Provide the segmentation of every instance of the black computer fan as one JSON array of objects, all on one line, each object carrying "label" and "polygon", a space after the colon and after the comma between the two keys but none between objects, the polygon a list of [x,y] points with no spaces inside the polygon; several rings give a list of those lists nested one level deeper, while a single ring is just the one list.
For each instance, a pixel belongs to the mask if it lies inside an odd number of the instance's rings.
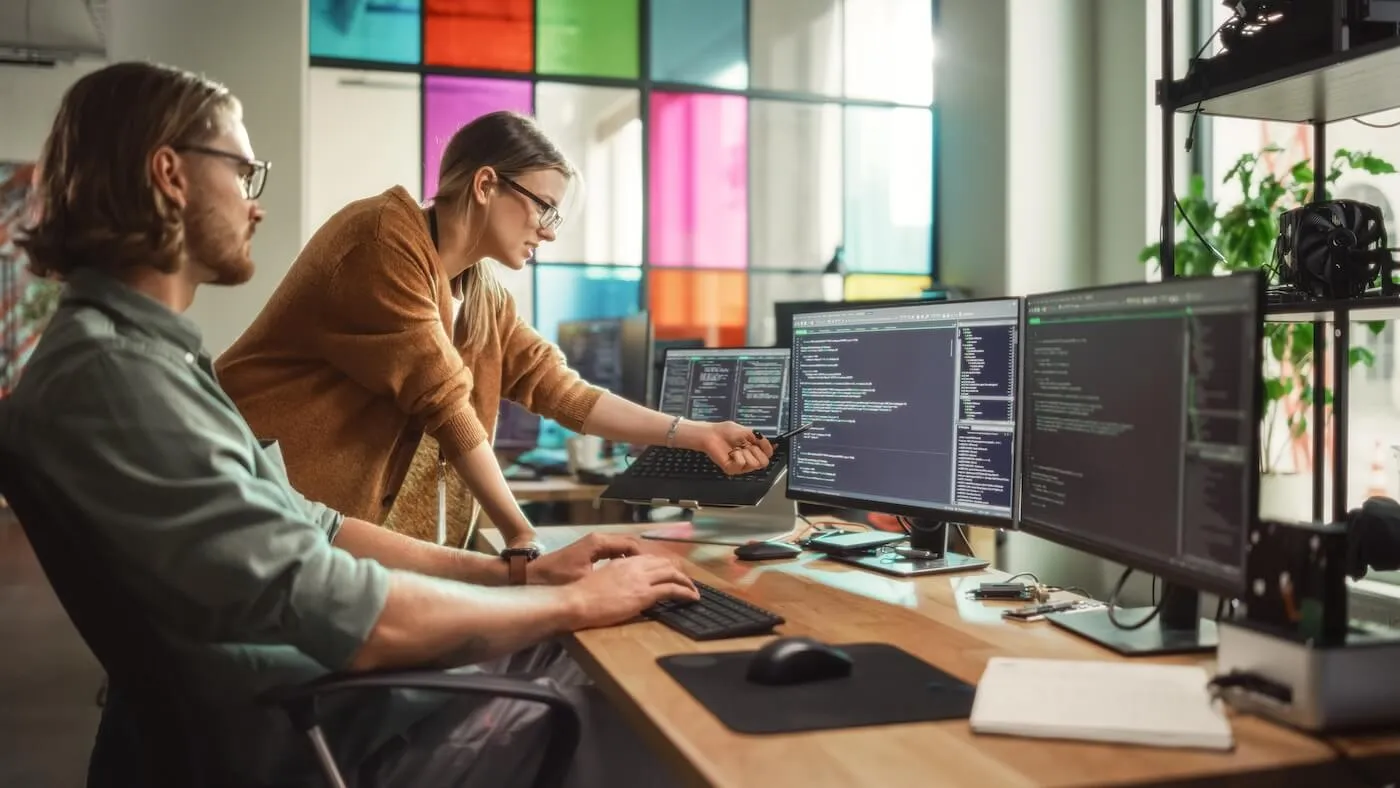
[{"label": "black computer fan", "polygon": [[1306,204],[1281,213],[1279,220],[1280,231],[1275,245],[1274,260],[1281,284],[1315,297],[1328,298],[1353,298],[1361,296],[1380,279],[1385,293],[1391,291],[1390,254],[1381,210],[1376,206],[1352,200],[1341,199]]}]

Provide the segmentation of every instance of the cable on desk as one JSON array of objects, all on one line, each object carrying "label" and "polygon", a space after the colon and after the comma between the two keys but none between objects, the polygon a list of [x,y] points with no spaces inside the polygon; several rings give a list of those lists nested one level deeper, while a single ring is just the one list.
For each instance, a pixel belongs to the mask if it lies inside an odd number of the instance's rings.
[{"label": "cable on desk", "polygon": [[1108,618],[1111,624],[1121,630],[1130,631],[1142,628],[1157,618],[1161,611],[1165,599],[1165,595],[1153,605],[1151,612],[1139,621],[1129,624],[1124,624],[1117,619],[1115,613],[1117,600],[1121,592],[1133,570],[1130,566],[1124,570],[1114,587],[1106,604]]}]

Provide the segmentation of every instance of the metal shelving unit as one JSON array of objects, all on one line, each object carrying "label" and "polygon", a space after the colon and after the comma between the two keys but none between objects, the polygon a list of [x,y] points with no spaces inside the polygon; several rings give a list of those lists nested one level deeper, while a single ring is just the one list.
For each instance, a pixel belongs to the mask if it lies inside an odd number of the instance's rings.
[{"label": "metal shelving unit", "polygon": [[[1177,112],[1198,112],[1214,116],[1311,124],[1314,140],[1314,200],[1326,199],[1326,128],[1329,123],[1400,107],[1400,37],[1345,49],[1342,23],[1345,0],[1333,0],[1333,53],[1230,82],[1198,88],[1185,80],[1174,80],[1174,0],[1161,0],[1162,45],[1160,78],[1155,89],[1162,122],[1162,278],[1174,278],[1175,196],[1174,174],[1174,119]],[[1400,297],[1388,296],[1348,300],[1319,300],[1269,304],[1268,321],[1313,322],[1313,410],[1310,421],[1313,432],[1313,520],[1342,520],[1346,517],[1350,327],[1354,314],[1365,320],[1400,319]],[[1329,327],[1332,335],[1332,398],[1334,402],[1331,474],[1333,481],[1331,513],[1324,513],[1327,445],[1326,441],[1327,337]]]}]

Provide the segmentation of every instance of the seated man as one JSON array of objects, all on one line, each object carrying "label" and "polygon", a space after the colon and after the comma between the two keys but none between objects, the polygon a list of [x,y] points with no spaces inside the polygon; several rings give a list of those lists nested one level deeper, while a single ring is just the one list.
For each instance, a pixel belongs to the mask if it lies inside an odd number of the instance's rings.
[{"label": "seated man", "polygon": [[[259,691],[336,671],[435,665],[543,672],[584,702],[592,690],[551,639],[562,632],[623,622],[664,598],[696,598],[694,586],[670,559],[641,555],[632,539],[595,536],[531,563],[519,588],[503,560],[418,542],[305,500],[290,487],[273,448],[264,449],[216,382],[196,325],[183,315],[201,284],[237,285],[251,278],[250,241],[263,213],[257,202],[269,168],[254,156],[237,101],[223,86],[170,68],[121,62],[81,78],[64,97],[39,165],[38,220],[19,240],[37,272],[66,280],[65,294],[8,405],[0,439],[63,490],[96,530],[86,536],[181,660],[175,665],[217,734],[222,758],[240,785],[320,785],[309,746],[279,711],[255,703]],[[544,710],[529,703],[387,691],[334,698],[326,736],[354,786],[529,785],[547,734]],[[575,784],[665,784],[646,750],[595,703],[584,707],[584,738],[574,770]],[[595,560],[624,557],[596,569]]]}]

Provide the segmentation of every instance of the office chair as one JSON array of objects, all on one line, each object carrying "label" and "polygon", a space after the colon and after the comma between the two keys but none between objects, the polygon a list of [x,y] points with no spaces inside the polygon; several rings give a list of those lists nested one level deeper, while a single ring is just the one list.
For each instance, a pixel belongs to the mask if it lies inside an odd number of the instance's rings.
[{"label": "office chair", "polygon": [[[109,693],[89,765],[88,788],[232,788],[229,768],[221,763],[209,726],[201,723],[202,711],[187,699],[187,679],[171,669],[178,662],[118,578],[112,575],[84,535],[92,532],[62,494],[4,447],[0,447],[0,494],[6,498],[28,538],[42,568],[74,626],[109,676]],[[407,688],[514,698],[546,704],[552,714],[550,735],[535,787],[556,788],[564,782],[580,736],[580,718],[574,704],[554,689],[531,682],[529,678],[449,673],[437,669],[331,675],[309,682],[268,692],[259,701],[285,709],[294,727],[308,737],[328,786],[342,788],[346,785],[319,727],[317,699],[334,692],[370,688]],[[131,721],[129,729],[118,728],[117,719]]]}]

